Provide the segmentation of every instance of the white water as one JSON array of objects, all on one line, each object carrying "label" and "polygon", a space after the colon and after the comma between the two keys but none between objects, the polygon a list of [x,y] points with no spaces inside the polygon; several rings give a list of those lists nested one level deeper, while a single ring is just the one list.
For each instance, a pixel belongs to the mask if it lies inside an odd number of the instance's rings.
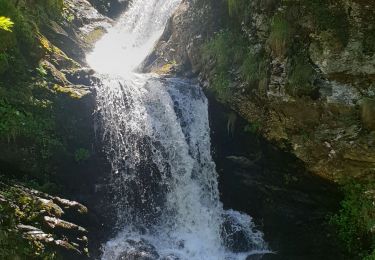
[{"label": "white water", "polygon": [[[123,253],[138,250],[131,241],[141,241],[154,247],[161,259],[207,260],[244,259],[249,255],[267,251],[262,237],[262,233],[256,230],[249,216],[233,211],[224,211],[219,199],[217,175],[210,151],[210,135],[207,100],[199,86],[189,81],[180,79],[163,79],[154,75],[132,73],[151,51],[155,42],[160,36],[167,20],[181,0],[134,0],[132,5],[113,28],[98,42],[93,52],[86,57],[89,65],[99,73],[101,84],[97,86],[97,98],[108,155],[112,165],[111,185],[116,198],[111,202],[117,210],[117,227],[121,230],[116,237],[106,243],[103,250],[103,259],[118,259]],[[240,254],[231,252],[229,244],[235,246],[236,242],[245,245]],[[233,234],[242,233],[242,241],[234,241]]]}]

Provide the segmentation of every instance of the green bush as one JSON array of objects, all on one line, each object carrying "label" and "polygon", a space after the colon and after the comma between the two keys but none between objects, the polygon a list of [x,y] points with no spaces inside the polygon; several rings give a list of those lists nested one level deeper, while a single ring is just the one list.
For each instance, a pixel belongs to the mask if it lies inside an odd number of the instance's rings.
[{"label": "green bush", "polygon": [[375,229],[375,182],[361,183],[353,181],[344,185],[343,189],[344,193],[344,198],[341,204],[341,208],[338,213],[331,217],[330,223],[336,226],[338,230],[338,234],[343,244],[350,254],[355,258],[366,259],[366,260],[375,259]]}]

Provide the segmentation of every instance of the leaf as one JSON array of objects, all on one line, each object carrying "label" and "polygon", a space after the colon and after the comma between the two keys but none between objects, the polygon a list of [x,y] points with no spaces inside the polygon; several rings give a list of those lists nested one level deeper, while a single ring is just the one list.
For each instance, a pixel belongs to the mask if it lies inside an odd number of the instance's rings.
[{"label": "leaf", "polygon": [[11,28],[12,28],[14,24],[11,20],[10,18],[2,16],[0,16],[0,29],[7,31],[12,32]]}]

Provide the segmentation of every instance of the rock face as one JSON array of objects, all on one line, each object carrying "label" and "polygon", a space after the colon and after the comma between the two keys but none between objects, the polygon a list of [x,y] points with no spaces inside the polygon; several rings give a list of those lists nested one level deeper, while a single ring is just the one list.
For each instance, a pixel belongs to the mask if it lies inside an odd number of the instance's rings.
[{"label": "rock face", "polygon": [[[47,16],[42,8],[39,15],[45,18],[35,24],[37,32],[31,31],[36,39],[33,45],[24,47],[35,53],[37,61],[29,61],[30,68],[23,68],[26,72],[12,81],[12,86],[7,83],[7,75],[0,73],[0,105],[1,125],[5,120],[4,115],[8,114],[8,106],[16,110],[10,119],[20,117],[19,123],[21,131],[13,131],[12,138],[0,135],[0,173],[6,180],[16,179],[28,185],[38,186],[45,190],[52,190],[68,200],[51,196],[21,187],[5,187],[15,192],[19,192],[27,201],[32,201],[38,209],[49,206],[48,210],[35,212],[35,219],[17,220],[18,227],[14,228],[15,233],[29,234],[33,244],[38,244],[33,249],[38,254],[39,243],[44,248],[49,248],[66,259],[85,259],[90,248],[90,255],[96,258],[100,251],[100,244],[106,233],[112,230],[105,228],[103,215],[109,214],[105,207],[105,190],[97,184],[104,182],[107,169],[107,162],[101,148],[101,144],[96,135],[95,111],[96,107],[95,92],[92,86],[96,79],[92,70],[86,68],[85,53],[91,49],[95,41],[100,38],[113,21],[100,13],[86,0],[64,0],[64,7],[60,16]],[[28,19],[35,18],[30,6],[45,4],[22,0],[17,2],[19,13]],[[21,207],[4,196],[4,204],[17,211]],[[3,103],[2,99],[7,99],[8,92],[16,100]],[[90,208],[89,212],[80,204],[69,200],[78,200]],[[17,252],[18,248],[13,245],[9,250]],[[91,238],[91,231],[96,233]],[[29,104],[23,100],[31,100]],[[0,220],[1,227],[5,224]],[[0,258],[4,252],[0,251]],[[48,1],[53,3],[58,1]]]},{"label": "rock face", "polygon": [[122,253],[116,260],[150,260],[159,259],[159,255],[156,250],[154,246],[150,244],[146,241],[142,240],[141,241],[127,240],[127,244],[129,245],[127,250]]},{"label": "rock face", "polygon": [[[340,198],[337,194],[337,188],[333,183],[346,179],[373,179],[375,151],[374,136],[375,49],[373,44],[375,8],[373,1],[285,1],[279,0],[265,1],[251,0],[241,8],[232,10],[232,17],[227,14],[227,1],[205,1],[185,0],[169,24],[156,48],[145,64],[145,70],[158,72],[158,68],[171,64],[175,68],[170,72],[188,76],[198,75],[213,105],[219,101],[224,104],[210,110],[213,145],[216,150],[216,160],[222,180],[221,188],[224,203],[230,207],[236,207],[263,221],[267,240],[275,250],[279,250],[279,256],[266,256],[272,259],[333,259],[341,254],[339,249],[334,247],[335,237],[325,225],[327,216],[336,209]],[[242,45],[237,42],[246,43],[245,51],[241,51]],[[243,142],[254,147],[243,147]],[[291,242],[294,236],[300,238]]]},{"label": "rock face", "polygon": [[[242,117],[237,117],[233,127],[233,132],[228,134],[227,125],[228,120],[234,112],[218,102],[209,96],[210,105],[209,110],[214,159],[216,163],[217,170],[220,176],[219,185],[224,206],[246,212],[253,217],[254,221],[265,234],[265,240],[276,253],[264,256],[260,259],[335,259],[340,255],[339,259],[345,259],[338,246],[334,231],[329,228],[326,223],[327,216],[336,210],[340,196],[335,185],[320,177],[312,174],[305,168],[304,163],[289,152],[279,148],[274,144],[263,138],[258,133],[245,131],[248,123]],[[235,244],[237,249],[242,244]]]},{"label": "rock face", "polygon": [[88,231],[83,227],[73,223],[77,221],[83,224],[87,217],[88,209],[80,203],[56,197],[17,185],[8,185],[0,182],[0,210],[2,222],[11,219],[13,223],[7,226],[9,232],[16,231],[21,234],[23,238],[29,241],[33,245],[37,245],[43,253],[57,253],[62,257],[69,259],[84,259],[88,258]]},{"label": "rock face", "polygon": [[[292,19],[293,15],[303,14],[303,10],[308,9],[303,3],[296,7],[291,7],[283,1],[268,1],[264,4],[254,0],[249,2],[248,13],[241,26],[243,37],[247,37],[249,52],[263,52],[253,63],[257,64],[262,63],[263,78],[251,83],[245,81],[234,64],[229,70],[233,70],[231,82],[227,87],[230,93],[225,102],[241,116],[250,122],[261,122],[259,129],[264,137],[282,147],[289,147],[295,155],[307,164],[309,168],[316,174],[335,181],[347,175],[365,176],[370,165],[365,161],[361,163],[345,159],[347,151],[357,153],[364,149],[367,155],[375,158],[375,147],[369,143],[373,135],[361,129],[372,130],[370,100],[375,94],[374,68],[375,64],[373,46],[367,42],[372,38],[369,34],[375,11],[373,3],[365,1],[335,1],[336,5],[325,10],[322,6],[315,7],[317,12],[326,12],[332,19],[317,17],[315,13],[308,12],[304,15],[317,24],[310,23],[299,17]],[[183,2],[170,23],[156,49],[146,64],[147,71],[175,60],[174,66],[183,71],[187,68],[195,74],[199,73],[203,84],[209,92],[215,76],[215,58],[208,62],[202,58],[202,50],[205,42],[217,32],[227,17],[225,4],[208,1],[202,2],[190,0]],[[286,17],[285,26],[289,26],[295,39],[280,46],[274,46],[272,41],[276,30],[275,21],[277,17]],[[319,22],[327,22],[327,28],[320,27]],[[302,51],[304,58],[296,57]],[[362,106],[359,110],[361,100],[365,100]],[[340,31],[345,24],[346,31]]]},{"label": "rock face", "polygon": [[144,71],[154,71],[158,72],[161,66],[172,65],[172,72],[179,74],[184,72],[191,73],[199,73],[201,65],[199,53],[199,49],[207,38],[220,28],[220,18],[225,9],[221,8],[221,4],[217,1],[213,1],[208,4],[204,1],[184,0],[182,2],[168,23],[164,32],[154,50],[144,62]]},{"label": "rock face", "polygon": [[112,17],[116,17],[121,14],[124,9],[128,6],[130,1],[128,0],[89,0],[90,3],[101,13],[107,16]]},{"label": "rock face", "polygon": [[367,129],[371,131],[375,131],[375,99],[366,99],[362,100],[360,105],[361,111],[361,119],[363,124]]}]

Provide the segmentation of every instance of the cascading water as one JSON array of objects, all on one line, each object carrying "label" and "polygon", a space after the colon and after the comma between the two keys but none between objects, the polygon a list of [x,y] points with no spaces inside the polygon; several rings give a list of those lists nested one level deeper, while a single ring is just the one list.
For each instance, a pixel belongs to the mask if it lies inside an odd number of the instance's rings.
[{"label": "cascading water", "polygon": [[149,74],[137,74],[133,72],[146,57],[161,34],[167,20],[181,0],[134,0],[129,9],[97,44],[93,52],[87,55],[87,60],[90,66],[97,71],[101,82],[97,87],[97,99],[108,155],[112,165],[111,185],[115,198],[112,204],[117,210],[117,227],[121,230],[116,237],[105,244],[102,259],[181,259],[196,260],[245,259],[249,256],[268,252],[260,231],[256,231],[250,217],[235,211],[224,211],[219,199],[217,175],[210,151],[210,134],[208,120],[207,100],[199,86],[191,81],[173,78],[163,78]]}]

